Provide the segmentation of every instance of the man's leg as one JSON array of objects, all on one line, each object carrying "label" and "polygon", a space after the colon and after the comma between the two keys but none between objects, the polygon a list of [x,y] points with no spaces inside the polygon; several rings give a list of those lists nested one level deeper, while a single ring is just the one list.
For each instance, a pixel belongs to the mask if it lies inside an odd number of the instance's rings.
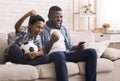
[{"label": "man's leg", "polygon": [[50,60],[55,63],[55,65],[56,77],[57,81],[68,81],[68,75],[66,63],[66,60],[64,52],[56,52],[52,53],[48,56],[50,56]]},{"label": "man's leg", "polygon": [[85,67],[86,73],[86,81],[96,81],[96,73],[97,59],[97,54],[95,50],[93,49],[85,49],[83,50],[77,51],[73,53],[67,54],[66,55],[66,59],[67,61],[76,62],[80,62],[81,61],[86,62],[86,69]]}]

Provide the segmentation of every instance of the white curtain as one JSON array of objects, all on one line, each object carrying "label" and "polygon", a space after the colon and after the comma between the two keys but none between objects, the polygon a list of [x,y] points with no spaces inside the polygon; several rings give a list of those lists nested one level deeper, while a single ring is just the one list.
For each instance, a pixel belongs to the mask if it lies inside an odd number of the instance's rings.
[{"label": "white curtain", "polygon": [[111,29],[118,30],[120,30],[120,1],[118,0],[98,0],[98,26],[101,27],[103,23],[109,23],[111,25]]}]

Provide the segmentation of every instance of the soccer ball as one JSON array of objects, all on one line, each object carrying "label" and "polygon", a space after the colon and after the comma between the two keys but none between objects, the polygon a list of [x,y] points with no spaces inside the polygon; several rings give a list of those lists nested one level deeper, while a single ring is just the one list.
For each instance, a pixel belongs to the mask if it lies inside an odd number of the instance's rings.
[{"label": "soccer ball", "polygon": [[23,43],[20,47],[24,54],[31,52],[37,51],[36,52],[38,51],[38,47],[32,42],[34,41],[31,41]]}]

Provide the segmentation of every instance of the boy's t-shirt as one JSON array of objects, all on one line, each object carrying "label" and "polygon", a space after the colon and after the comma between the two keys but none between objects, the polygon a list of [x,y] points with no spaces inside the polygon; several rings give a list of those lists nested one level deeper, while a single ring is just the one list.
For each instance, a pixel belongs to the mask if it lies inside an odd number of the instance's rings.
[{"label": "boy's t-shirt", "polygon": [[25,26],[22,28],[22,32],[16,34],[15,36],[15,40],[14,40],[16,44],[19,44],[20,45],[26,42],[33,41],[33,42],[38,48],[42,48],[41,39],[40,35],[36,35],[38,36],[35,38],[33,38],[31,34],[28,30],[28,28],[29,27]]}]

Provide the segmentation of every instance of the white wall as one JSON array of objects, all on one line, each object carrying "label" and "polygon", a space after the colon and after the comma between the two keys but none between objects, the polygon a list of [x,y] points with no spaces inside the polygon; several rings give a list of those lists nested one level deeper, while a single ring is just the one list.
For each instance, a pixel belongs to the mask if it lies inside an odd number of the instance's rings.
[{"label": "white wall", "polygon": [[119,23],[120,19],[120,8],[119,10],[120,6],[120,1],[118,0],[98,0],[98,9],[99,7],[98,12],[99,10],[98,14],[99,12],[98,17],[98,27],[101,27],[103,23],[110,23],[111,27],[111,29],[115,30],[119,29],[117,30],[120,30],[120,21]]},{"label": "white wall", "polygon": [[[14,26],[17,20],[21,17],[26,13],[31,10],[34,9],[36,10],[38,14],[42,15],[45,19],[47,22],[47,16],[49,8],[54,5],[60,6],[63,10],[63,22],[66,27],[68,27],[69,30],[72,30],[72,0],[0,0],[0,34],[1,32],[3,33],[7,33],[13,31],[14,31]],[[28,25],[27,24],[28,19],[27,19],[24,24],[24,25]]]}]

